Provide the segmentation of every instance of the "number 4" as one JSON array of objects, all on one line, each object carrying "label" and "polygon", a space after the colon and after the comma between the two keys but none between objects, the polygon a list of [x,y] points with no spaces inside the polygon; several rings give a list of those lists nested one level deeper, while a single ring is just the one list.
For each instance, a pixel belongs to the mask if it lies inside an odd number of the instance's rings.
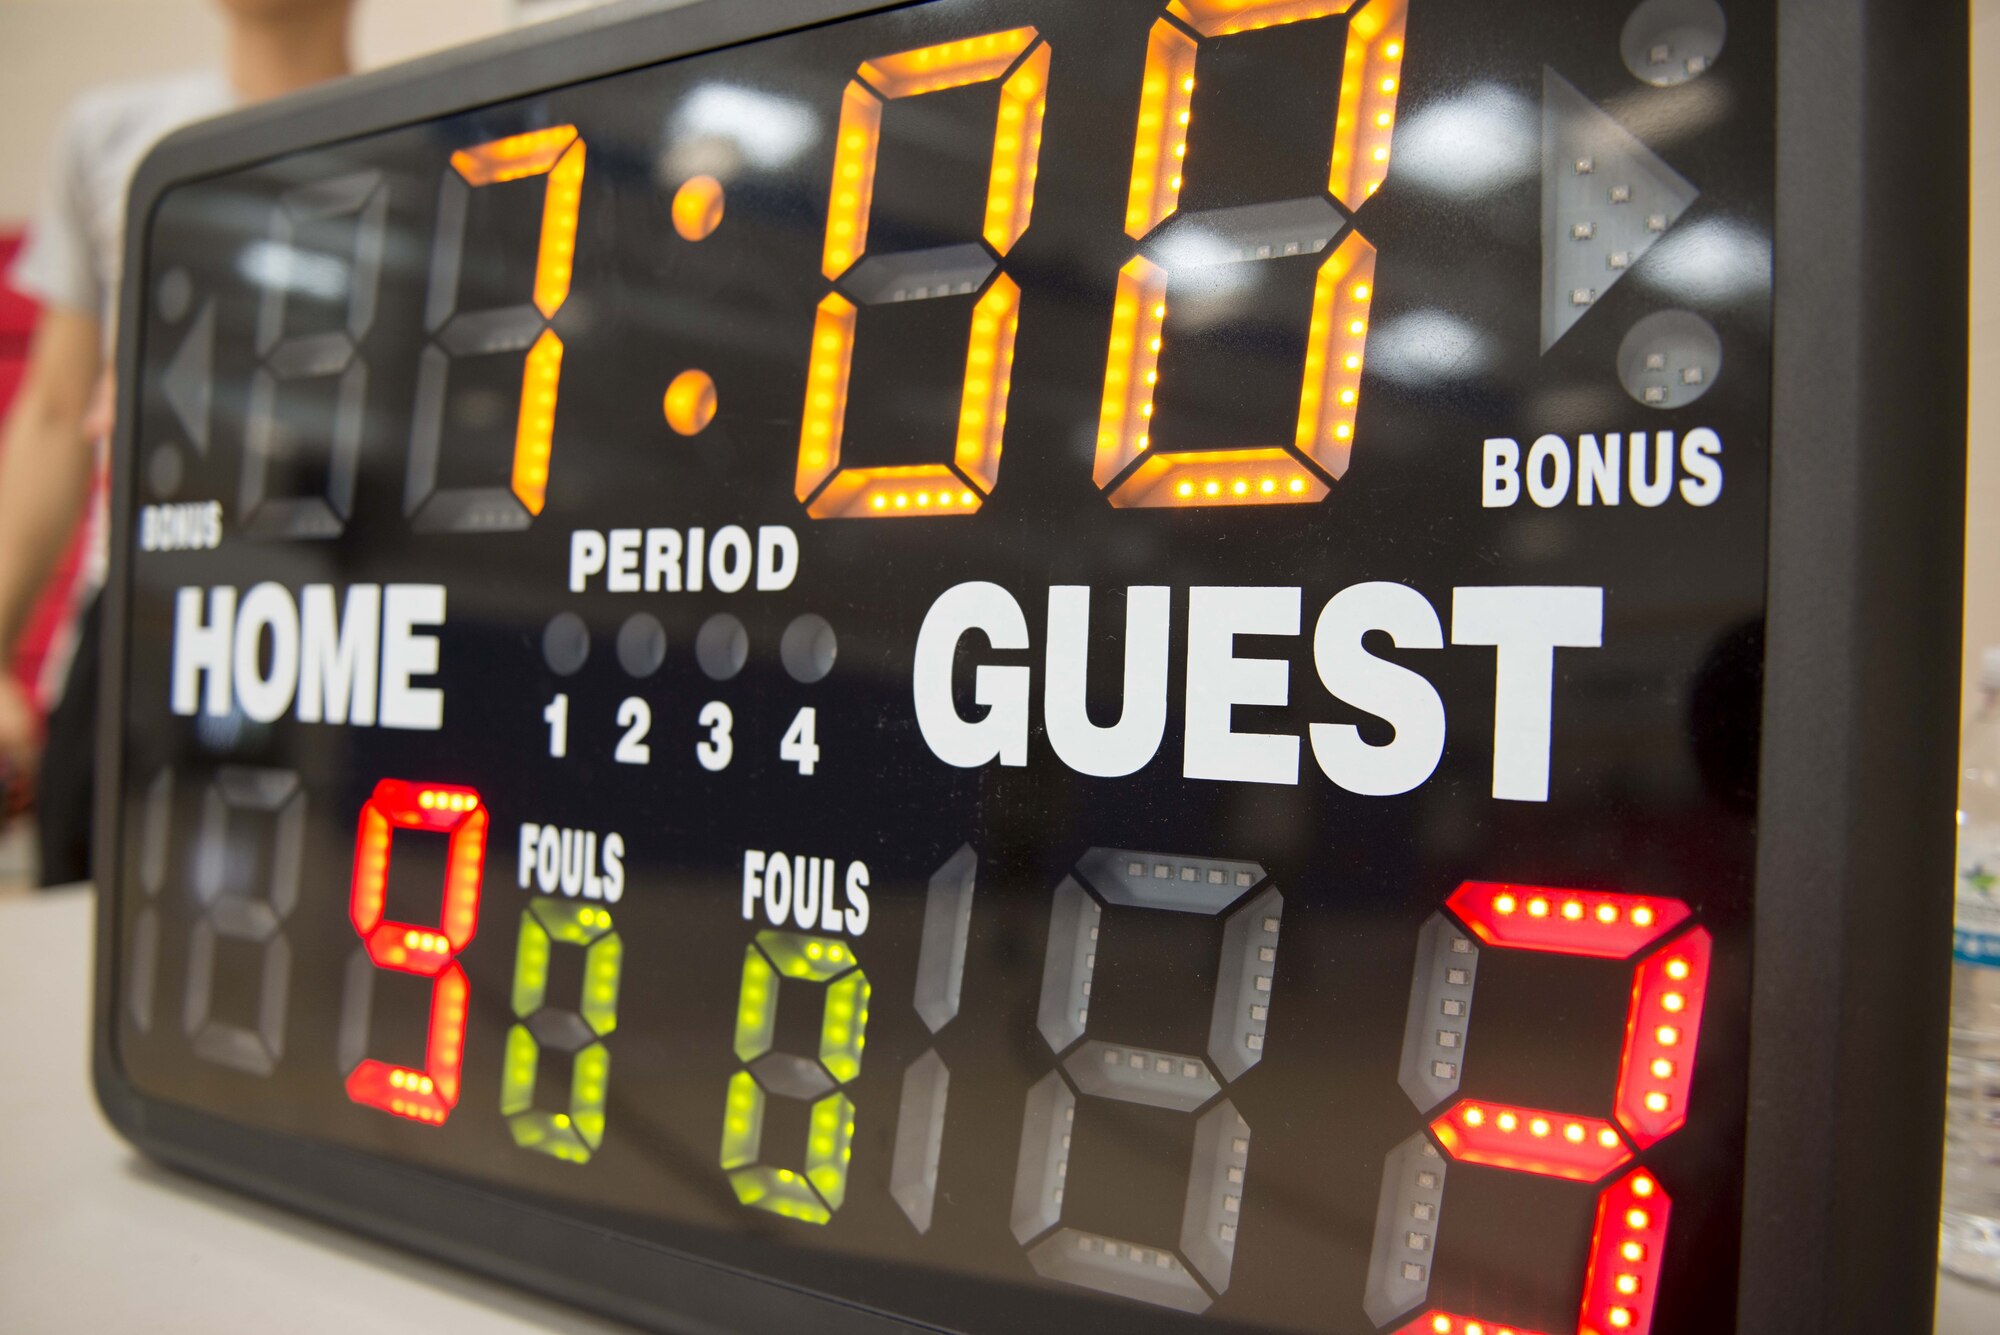
[{"label": "number 4", "polygon": [[779,751],[780,760],[797,764],[800,775],[813,775],[821,752],[816,741],[816,708],[806,706],[798,712],[782,739]]}]

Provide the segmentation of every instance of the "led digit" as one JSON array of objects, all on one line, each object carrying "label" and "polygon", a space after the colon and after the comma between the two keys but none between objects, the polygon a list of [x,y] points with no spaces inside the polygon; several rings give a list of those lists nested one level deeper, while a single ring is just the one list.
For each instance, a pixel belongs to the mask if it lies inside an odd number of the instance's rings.
[{"label": "led digit", "polygon": [[[735,1053],[744,1066],[731,1077],[726,1094],[720,1161],[740,1202],[751,1207],[812,1224],[826,1224],[844,1202],[855,1119],[855,1107],[842,1088],[861,1074],[871,985],[848,946],[838,939],[765,929],[746,950],[738,1001]],[[817,1060],[773,1051],[779,989],[784,980],[826,984]],[[764,1163],[762,1141],[767,1095],[811,1101],[803,1170]]]},{"label": "led digit", "polygon": [[[843,93],[823,249],[823,274],[839,288],[821,300],[814,326],[794,492],[815,518],[970,514],[977,511],[997,483],[1019,315],[1020,289],[999,266],[1031,222],[1051,50],[1030,26],[864,60]],[[970,293],[991,278],[972,313],[952,463],[863,467],[842,466],[841,451],[859,306]],[[981,239],[985,243],[898,254],[866,254],[883,102],[1002,78]]]},{"label": "led digit", "polygon": [[[957,1016],[979,858],[969,845],[963,845],[934,872],[928,886],[913,1004],[930,1033],[938,1033]],[[919,1234],[929,1232],[934,1208],[950,1077],[949,1069],[933,1048],[927,1050],[905,1070],[889,1184],[891,1194]]]},{"label": "led digit", "polygon": [[[1681,901],[1657,897],[1488,882],[1465,882],[1447,899],[1447,907],[1466,928],[1434,914],[1420,940],[1405,1034],[1402,1085],[1422,1112],[1451,1100],[1429,1123],[1436,1147],[1419,1137],[1395,1151],[1385,1167],[1365,1307],[1377,1325],[1387,1325],[1426,1301],[1448,1160],[1586,1183],[1597,1183],[1684,1125],[1713,943]],[[1619,1066],[1614,1121],[1457,1096],[1480,946],[1486,947],[1622,961],[1650,951],[1636,966]],[[1644,1167],[1626,1173],[1600,1192],[1577,1335],[1650,1331],[1669,1210],[1668,1194]],[[1498,1335],[1500,1331],[1534,1332],[1433,1308],[1397,1328],[1397,1335]],[[1429,1194],[1412,1194],[1411,1146],[1431,1157],[1417,1166]]]},{"label": "led digit", "polygon": [[[340,1023],[339,1060],[350,1100],[425,1124],[442,1125],[458,1100],[465,1035],[468,983],[457,957],[472,941],[478,925],[488,815],[476,790],[386,778],[380,781],[359,815],[349,905],[350,921],[363,944],[350,958]],[[366,1057],[374,974],[379,969],[433,979],[425,1065],[420,1070]],[[449,835],[439,920],[435,927],[385,920],[385,902],[394,833],[401,828]]]},{"label": "led digit", "polygon": [[[516,1020],[507,1037],[499,1105],[517,1145],[567,1162],[586,1163],[603,1142],[611,1058],[603,1040],[616,1028],[623,947],[609,911],[593,905],[543,899],[531,903],[522,913],[512,988],[512,1009]],[[556,942],[584,949],[580,1004],[573,1011],[547,1005],[549,967]],[[551,1112],[534,1108],[537,1073],[544,1047],[572,1055],[571,1092],[567,1111]]]},{"label": "led digit", "polygon": [[[454,152],[442,181],[425,320],[431,341],[421,355],[403,510],[419,531],[467,532],[524,529],[545,505],[564,345],[550,324],[567,299],[571,284],[587,145],[572,125],[563,125],[494,140]],[[460,357],[525,351],[509,486],[440,488],[437,484],[450,364]],[[483,311],[457,310],[471,189],[546,175],[536,267],[531,302]]]},{"label": "led digit", "polygon": [[[1170,302],[1168,270],[1141,253],[1120,270],[1108,348],[1092,479],[1117,508],[1302,503],[1320,501],[1348,467],[1374,289],[1375,249],[1352,225],[1351,216],[1386,174],[1403,42],[1405,0],[1375,0],[1351,7],[1346,0],[1173,0],[1151,31],[1138,111],[1125,220],[1127,235],[1146,245],[1179,209],[1183,163],[1192,126],[1199,43],[1239,32],[1312,20],[1348,11],[1345,65],[1329,170],[1330,196],[1208,211],[1199,220],[1218,240],[1207,263],[1240,263],[1320,251],[1339,237],[1317,275],[1293,444],[1196,451],[1157,450],[1152,443],[1153,415]],[[1357,198],[1355,181],[1367,180]]]},{"label": "led digit", "polygon": [[[283,927],[298,902],[307,802],[296,771],[231,766],[220,769],[204,797],[201,828],[195,855],[195,890],[201,911],[191,930],[182,1027],[198,1057],[251,1074],[269,1076],[282,1056],[291,966],[291,948]],[[214,966],[218,940],[248,941],[261,945],[260,981],[254,1025],[235,1024],[213,1018]],[[250,860],[237,827],[243,813],[257,813],[273,822],[268,881],[261,899],[236,882]]]},{"label": "led digit", "polygon": [[173,770],[163,765],[147,789],[141,825],[139,875],[144,904],[133,928],[129,979],[127,989],[129,1013],[134,1027],[142,1034],[149,1032],[152,1025],[159,950],[159,897],[165,881],[173,795]]},{"label": "led digit", "polygon": [[[253,375],[245,424],[244,464],[239,483],[239,506],[248,533],[285,539],[334,538],[344,531],[353,503],[365,417],[367,366],[356,347],[372,326],[377,307],[390,194],[380,171],[370,169],[291,189],[279,199],[257,269],[263,286],[256,332],[259,363]],[[269,468],[288,452],[277,402],[282,382],[339,377],[323,496],[277,497],[270,495]],[[333,276],[333,291],[346,290],[347,308],[342,327],[328,332],[284,336],[289,295],[296,289],[314,290],[314,263]],[[351,267],[336,257],[305,254],[294,245],[300,224],[352,216],[355,220]]]},{"label": "led digit", "polygon": [[[1093,847],[1055,890],[1045,957],[1038,1029],[1061,1063],[1030,1090],[1025,1109],[1010,1225],[1037,1272],[1050,1279],[1178,1310],[1201,1313],[1230,1286],[1250,1145],[1250,1128],[1222,1091],[1262,1059],[1284,898],[1256,864]],[[1089,990],[1096,963],[1102,908],[1084,880],[1109,904],[1214,916],[1228,912],[1205,1057],[1086,1039]],[[1062,1224],[1064,1186],[1079,1095],[1192,1113],[1199,1111],[1177,1247],[1138,1243]]]}]

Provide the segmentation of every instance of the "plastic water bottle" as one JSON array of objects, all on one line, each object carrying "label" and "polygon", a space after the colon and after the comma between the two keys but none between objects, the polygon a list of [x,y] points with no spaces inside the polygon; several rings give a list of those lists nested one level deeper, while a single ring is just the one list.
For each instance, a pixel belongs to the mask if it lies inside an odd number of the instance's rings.
[{"label": "plastic water bottle", "polygon": [[2000,646],[1984,650],[1981,665],[1982,706],[1967,730],[1962,745],[1945,1181],[1940,1265],[1963,1277],[2000,1286]]}]

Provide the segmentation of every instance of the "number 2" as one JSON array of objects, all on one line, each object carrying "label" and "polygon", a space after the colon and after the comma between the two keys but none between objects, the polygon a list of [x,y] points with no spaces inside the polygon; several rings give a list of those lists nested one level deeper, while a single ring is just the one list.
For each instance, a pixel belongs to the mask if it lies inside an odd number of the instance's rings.
[{"label": "number 2", "polygon": [[650,747],[644,740],[651,727],[651,713],[649,705],[640,697],[628,697],[621,703],[616,717],[618,725],[627,729],[614,751],[614,758],[618,763],[633,764],[648,764],[650,760]]}]

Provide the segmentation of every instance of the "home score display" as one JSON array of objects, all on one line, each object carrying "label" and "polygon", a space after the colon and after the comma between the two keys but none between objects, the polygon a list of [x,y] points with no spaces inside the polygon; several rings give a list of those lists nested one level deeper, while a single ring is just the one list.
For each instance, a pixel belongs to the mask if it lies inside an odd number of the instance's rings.
[{"label": "home score display", "polygon": [[1693,0],[1587,7],[1560,25],[1492,0],[937,0],[794,31],[377,133],[342,134],[165,191],[146,223],[125,589],[129,648],[115,889],[117,1062],[145,1096],[386,1161],[642,1241],[932,1326],[1567,1335],[1725,1330],[1733,1319],[1742,1185],[1768,442],[1773,72],[1771,19]]}]

